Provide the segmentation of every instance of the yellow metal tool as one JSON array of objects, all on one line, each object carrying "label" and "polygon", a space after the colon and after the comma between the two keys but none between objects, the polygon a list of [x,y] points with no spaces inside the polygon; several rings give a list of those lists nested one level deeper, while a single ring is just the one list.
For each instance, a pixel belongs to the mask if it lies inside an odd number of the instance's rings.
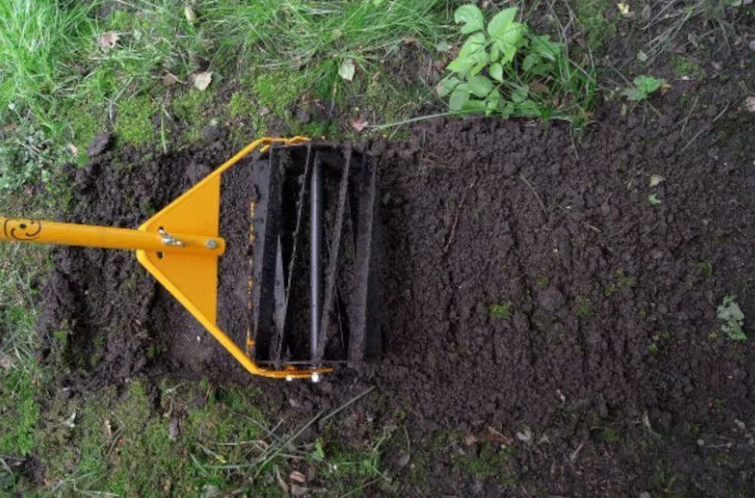
[{"label": "yellow metal tool", "polygon": [[307,142],[307,138],[298,136],[288,139],[263,137],[253,142],[193,187],[136,229],[125,229],[30,220],[11,219],[0,217],[0,241],[44,243],[115,249],[135,250],[138,260],[220,343],[231,355],[252,374],[270,378],[318,380],[320,375],[331,372],[330,368],[299,368],[288,366],[281,370],[261,368],[217,326],[217,303],[218,259],[225,251],[226,243],[219,235],[221,175],[245,156],[258,148],[263,153],[273,144],[292,145]]}]

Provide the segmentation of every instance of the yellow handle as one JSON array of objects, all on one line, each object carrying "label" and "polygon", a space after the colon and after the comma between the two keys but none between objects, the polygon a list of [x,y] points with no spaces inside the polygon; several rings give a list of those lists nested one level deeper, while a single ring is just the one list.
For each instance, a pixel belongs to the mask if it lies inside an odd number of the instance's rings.
[{"label": "yellow handle", "polygon": [[226,245],[223,238],[160,232],[62,223],[23,219],[12,219],[0,217],[0,240],[26,242],[118,249],[153,251],[169,253],[195,254],[219,256],[224,253]]}]

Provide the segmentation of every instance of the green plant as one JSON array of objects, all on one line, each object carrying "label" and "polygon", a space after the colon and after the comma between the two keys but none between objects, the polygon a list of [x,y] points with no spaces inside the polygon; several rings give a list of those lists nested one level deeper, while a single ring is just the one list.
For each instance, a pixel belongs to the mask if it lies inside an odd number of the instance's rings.
[{"label": "green plant", "polygon": [[632,86],[622,89],[621,94],[623,96],[629,100],[637,102],[646,100],[653,93],[664,88],[667,84],[666,80],[662,78],[655,78],[647,75],[643,75],[635,78]]},{"label": "green plant", "polygon": [[587,298],[582,296],[578,296],[575,301],[575,315],[582,317],[588,317],[592,314],[593,308],[591,301]]},{"label": "green plant", "polygon": [[652,206],[656,206],[661,204],[663,202],[659,199],[657,194],[650,194],[647,199],[648,204]]},{"label": "green plant", "polygon": [[570,61],[563,43],[551,41],[549,35],[536,35],[525,23],[517,21],[518,9],[514,7],[501,10],[486,24],[482,11],[474,3],[458,7],[454,16],[455,21],[462,24],[461,33],[468,36],[456,57],[446,68],[449,73],[437,86],[439,96],[448,98],[449,110],[454,113],[482,113],[487,116],[498,115],[503,118],[520,117],[560,118],[580,122],[584,120],[593,100],[595,82],[592,74]]},{"label": "green plant", "polygon": [[513,303],[510,301],[506,301],[499,304],[494,304],[490,305],[489,312],[491,317],[497,319],[507,319],[511,317],[513,312]]},{"label": "green plant", "polygon": [[57,149],[53,141],[40,129],[33,126],[27,122],[22,122],[0,145],[0,195],[6,195],[26,187],[47,187],[52,176],[55,164],[64,161],[67,155],[63,150]]},{"label": "green plant", "polygon": [[745,341],[748,339],[742,328],[744,319],[744,315],[740,307],[735,301],[735,296],[725,296],[721,304],[717,308],[717,316],[721,322],[721,330],[731,339],[737,341]]},{"label": "green plant", "polygon": [[550,284],[550,281],[548,277],[544,276],[540,276],[536,278],[536,283],[539,289],[544,290],[548,288]]},{"label": "green plant", "polygon": [[46,126],[55,127],[55,105],[60,94],[68,90],[76,78],[77,70],[73,63],[80,59],[87,40],[93,33],[93,24],[88,15],[92,9],[92,2],[52,2],[33,0],[0,0],[0,122],[7,122],[11,117],[22,116],[26,112]]}]

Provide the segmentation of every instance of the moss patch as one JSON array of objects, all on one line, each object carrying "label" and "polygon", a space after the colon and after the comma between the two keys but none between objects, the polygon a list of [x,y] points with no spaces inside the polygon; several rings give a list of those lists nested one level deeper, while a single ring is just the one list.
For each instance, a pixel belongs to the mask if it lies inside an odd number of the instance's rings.
[{"label": "moss patch", "polygon": [[40,418],[40,406],[36,399],[40,392],[37,379],[30,371],[15,369],[3,375],[0,384],[0,454],[21,457],[31,454],[34,444],[34,432]]},{"label": "moss patch", "polygon": [[603,46],[606,40],[616,35],[617,30],[615,24],[606,18],[606,14],[615,6],[608,0],[575,0],[573,6],[577,16],[578,21],[585,31],[588,43],[593,52],[599,51]]},{"label": "moss patch", "polygon": [[482,479],[493,481],[503,485],[510,485],[515,483],[516,479],[510,471],[509,466],[514,451],[508,447],[499,447],[490,443],[483,443],[478,446],[471,448],[462,454],[454,456],[452,463],[455,469],[464,474],[469,475],[473,475]]},{"label": "moss patch", "polygon": [[140,96],[121,100],[117,106],[117,116],[114,128],[120,145],[149,145],[155,142],[158,135],[153,122],[153,117],[156,116],[159,110],[157,104],[148,96]]},{"label": "moss patch", "polygon": [[510,301],[506,301],[499,304],[492,304],[489,309],[490,317],[496,319],[507,319],[511,317],[513,312],[513,303]]},{"label": "moss patch", "polygon": [[701,66],[689,58],[673,53],[671,61],[676,76],[680,78],[687,77],[698,81],[703,79],[704,75],[704,71]]}]

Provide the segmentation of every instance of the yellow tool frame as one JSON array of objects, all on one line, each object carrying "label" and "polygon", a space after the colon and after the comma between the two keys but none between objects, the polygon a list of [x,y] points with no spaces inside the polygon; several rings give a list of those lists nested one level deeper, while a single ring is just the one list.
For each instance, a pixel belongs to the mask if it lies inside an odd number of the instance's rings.
[{"label": "yellow tool frame", "polygon": [[273,144],[292,145],[307,142],[309,138],[297,136],[289,139],[264,137],[254,141],[162,210],[136,229],[126,229],[0,217],[0,241],[41,243],[128,250],[135,250],[137,259],[201,324],[250,374],[275,379],[306,379],[319,380],[320,375],[331,372],[330,368],[297,368],[289,365],[282,370],[265,369],[259,366],[217,326],[217,303],[218,259],[225,252],[226,242],[219,235],[221,175],[245,156],[257,149],[264,153]]}]

